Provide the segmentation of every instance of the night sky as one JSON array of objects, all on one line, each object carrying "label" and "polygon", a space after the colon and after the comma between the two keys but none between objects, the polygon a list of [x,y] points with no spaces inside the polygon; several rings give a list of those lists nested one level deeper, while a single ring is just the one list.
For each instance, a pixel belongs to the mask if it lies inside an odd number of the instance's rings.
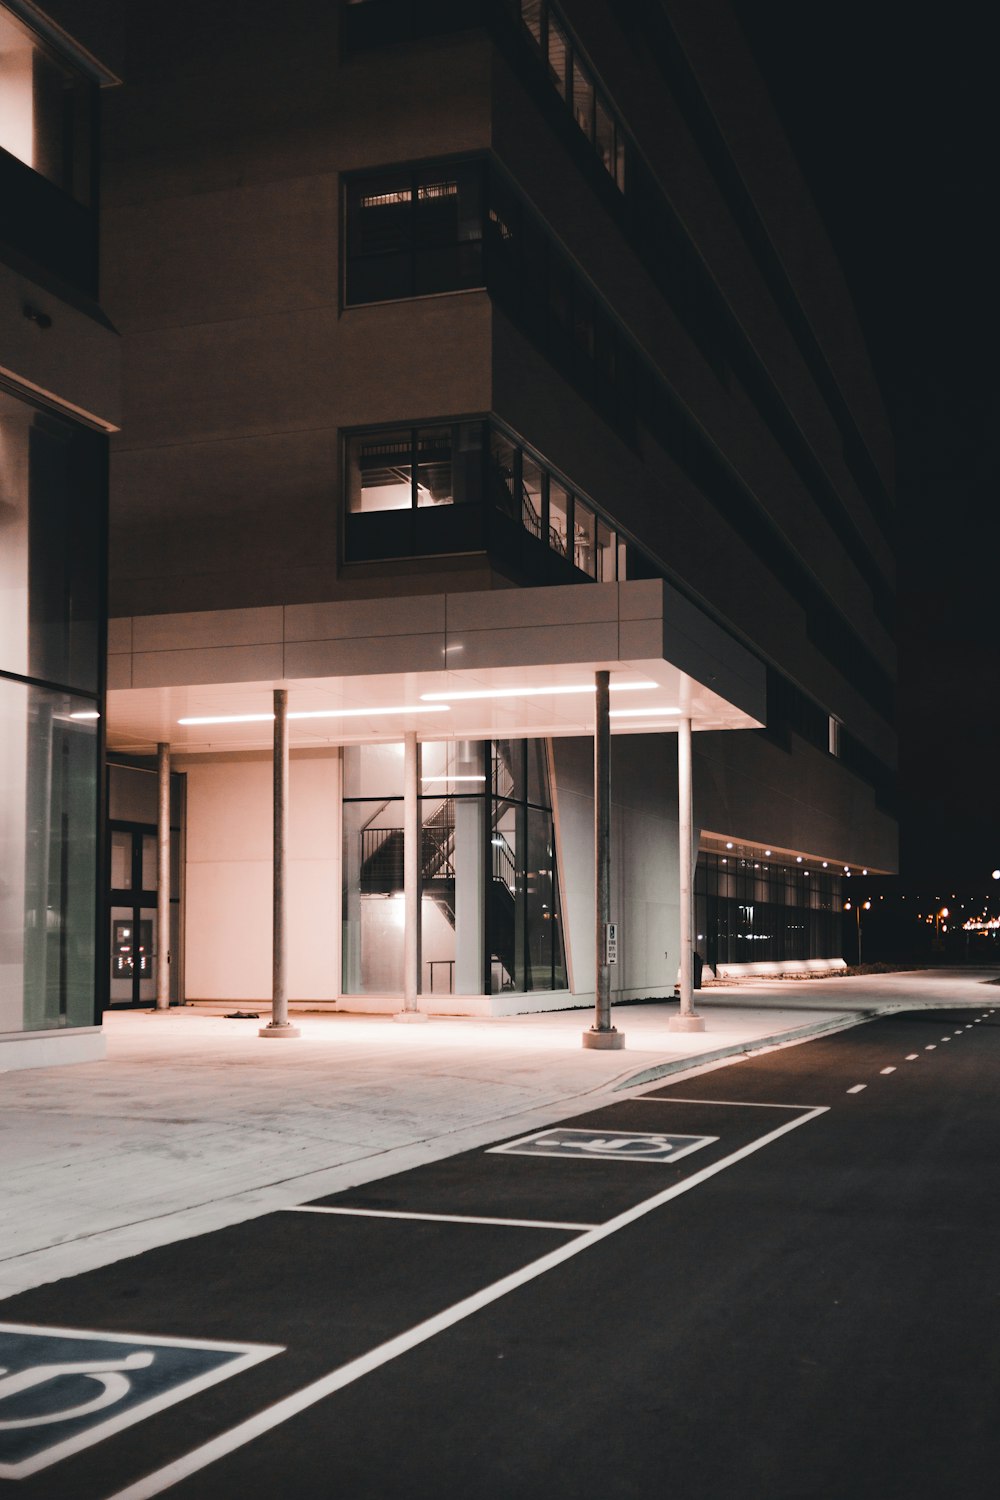
[{"label": "night sky", "polygon": [[896,437],[900,575],[898,609],[902,876],[909,883],[958,881],[983,891],[1000,859],[1000,799],[998,789],[1000,593],[997,584],[1000,545],[1000,377],[997,370],[1000,300],[995,221],[998,176],[995,65],[986,8],[949,7],[945,13],[873,0],[865,8],[846,0],[732,0],[846,273],[869,343]]}]

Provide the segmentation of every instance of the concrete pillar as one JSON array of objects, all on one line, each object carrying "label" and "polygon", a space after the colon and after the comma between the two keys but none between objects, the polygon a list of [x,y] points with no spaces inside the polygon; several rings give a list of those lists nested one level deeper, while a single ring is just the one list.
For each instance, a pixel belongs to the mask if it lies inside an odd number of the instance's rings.
[{"label": "concrete pillar", "polygon": [[427,1020],[426,1014],[417,1009],[420,990],[420,880],[421,828],[419,795],[420,779],[420,754],[416,731],[406,731],[404,741],[404,1008],[393,1017],[400,1022],[422,1022]]},{"label": "concrete pillar", "polygon": [[595,921],[595,1017],[593,1026],[582,1034],[583,1047],[604,1050],[624,1047],[624,1035],[611,1025],[610,992],[610,968],[607,962],[606,929],[611,919],[610,904],[610,759],[609,671],[598,671],[595,676],[594,795]]},{"label": "concrete pillar", "polygon": [[157,932],[156,955],[156,1011],[168,1011],[170,1006],[170,894],[171,886],[170,833],[170,745],[161,741],[157,746],[158,801],[157,806]]},{"label": "concrete pillar", "polygon": [[272,889],[273,927],[272,972],[272,1018],[269,1024],[258,1032],[261,1037],[276,1038],[297,1038],[302,1033],[288,1022],[287,965],[287,928],[286,907],[287,885],[287,845],[289,758],[287,711],[287,689],[275,689],[274,694],[273,792],[273,885]]},{"label": "concrete pillar", "polygon": [[[457,796],[454,802],[455,926],[455,994],[483,994],[484,973],[486,866],[486,831],[483,815],[484,781],[455,783],[456,792],[474,792],[481,794],[474,799]],[[456,745],[455,776],[482,776],[482,750],[475,742],[461,742]]]},{"label": "concrete pillar", "polygon": [[693,977],[694,923],[692,835],[693,823],[692,731],[691,718],[681,718],[678,724],[678,826],[680,912],[680,1012],[668,1022],[669,1029],[679,1031],[704,1031],[704,1018],[695,1012],[693,1001]]}]

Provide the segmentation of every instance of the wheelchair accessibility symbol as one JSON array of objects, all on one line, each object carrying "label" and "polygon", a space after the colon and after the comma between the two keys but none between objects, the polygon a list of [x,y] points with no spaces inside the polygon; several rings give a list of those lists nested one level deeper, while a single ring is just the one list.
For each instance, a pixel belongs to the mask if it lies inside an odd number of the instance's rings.
[{"label": "wheelchair accessibility symbol", "polygon": [[0,1479],[24,1478],[280,1351],[279,1347],[186,1339],[113,1334],[2,1323],[0,1327]]},{"label": "wheelchair accessibility symbol", "polygon": [[539,1132],[489,1149],[495,1153],[574,1158],[671,1163],[717,1140],[716,1136],[698,1136],[557,1127]]}]

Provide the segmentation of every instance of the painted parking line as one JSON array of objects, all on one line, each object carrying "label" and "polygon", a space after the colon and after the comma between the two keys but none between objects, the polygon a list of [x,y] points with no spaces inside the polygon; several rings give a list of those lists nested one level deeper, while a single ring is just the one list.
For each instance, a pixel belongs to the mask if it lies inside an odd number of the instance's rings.
[{"label": "painted parking line", "polygon": [[448,1214],[329,1205],[306,1204],[286,1207],[282,1212],[309,1213],[348,1216],[480,1225],[501,1227],[534,1228],[551,1230],[584,1231],[598,1227],[592,1223],[547,1221],[531,1219]]},{"label": "painted parking line", "polygon": [[829,1106],[816,1106],[781,1124],[760,1137],[566,1243],[332,1371],[111,1496],[107,1500],[148,1500],[242,1447],[376,1369],[387,1364],[620,1231],[828,1111]]}]

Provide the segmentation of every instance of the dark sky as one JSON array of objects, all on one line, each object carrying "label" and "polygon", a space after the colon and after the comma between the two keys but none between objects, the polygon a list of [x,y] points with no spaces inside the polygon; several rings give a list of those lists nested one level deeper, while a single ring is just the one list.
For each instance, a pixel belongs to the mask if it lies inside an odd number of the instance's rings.
[{"label": "dark sky", "polygon": [[1000,593],[997,583],[1000,554],[1000,270],[996,230],[999,168],[995,60],[987,6],[934,8],[846,0],[734,0],[734,5],[844,267],[866,333],[896,435],[899,525],[900,750],[903,877],[916,883],[937,878],[988,888],[990,870],[1000,864],[1000,794],[998,790]]}]

